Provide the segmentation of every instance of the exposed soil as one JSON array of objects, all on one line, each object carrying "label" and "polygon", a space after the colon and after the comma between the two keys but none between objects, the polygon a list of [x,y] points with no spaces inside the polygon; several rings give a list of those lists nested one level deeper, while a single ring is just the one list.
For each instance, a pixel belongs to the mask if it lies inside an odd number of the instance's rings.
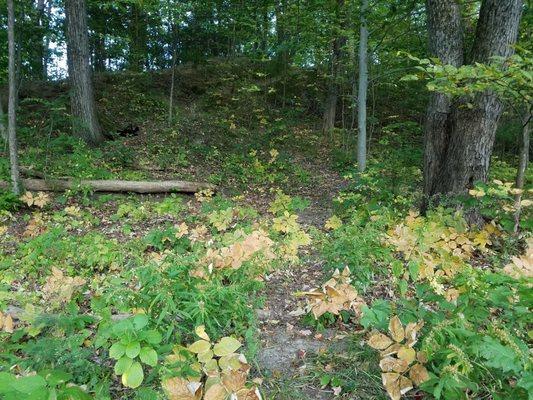
[{"label": "exposed soil", "polygon": [[[267,377],[266,387],[269,387],[268,376],[274,381],[279,379],[288,380],[304,375],[306,371],[306,361],[309,354],[319,352],[327,347],[337,334],[334,328],[322,334],[318,334],[301,323],[306,302],[293,294],[299,291],[307,291],[321,285],[325,280],[323,264],[316,249],[310,249],[308,254],[302,256],[303,262],[274,272],[268,278],[265,294],[266,298],[265,308],[256,311],[260,322],[260,337],[262,346],[258,355],[258,369],[260,374]],[[310,186],[299,188],[298,195],[311,200],[310,206],[299,214],[299,222],[304,226],[322,229],[326,220],[332,215],[332,201],[342,188],[344,183],[341,177],[321,163],[313,164],[306,163],[305,167],[319,183],[319,187]],[[300,396],[304,394],[310,399],[328,399],[333,398],[332,390],[325,390],[311,384],[307,384],[300,388]]]}]

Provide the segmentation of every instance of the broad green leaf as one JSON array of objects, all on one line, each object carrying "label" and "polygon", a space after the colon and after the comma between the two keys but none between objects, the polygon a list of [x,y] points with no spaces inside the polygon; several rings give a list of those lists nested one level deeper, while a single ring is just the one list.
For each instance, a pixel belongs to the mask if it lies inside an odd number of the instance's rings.
[{"label": "broad green leaf", "polygon": [[158,331],[154,330],[148,330],[141,335],[141,337],[149,343],[152,344],[158,344],[161,342],[162,338],[161,334]]},{"label": "broad green leaf", "polygon": [[153,367],[157,364],[158,358],[157,352],[152,348],[147,346],[142,348],[139,354],[140,360],[144,363],[148,365]]},{"label": "broad green leaf", "polygon": [[122,376],[122,382],[124,386],[132,388],[136,388],[141,385],[144,378],[143,368],[139,362],[133,362],[130,367],[126,370]]},{"label": "broad green leaf", "polygon": [[128,357],[132,358],[132,359],[138,356],[140,352],[141,348],[140,343],[137,341],[133,341],[135,342],[131,342],[126,346],[125,353]]},{"label": "broad green leaf", "polygon": [[42,376],[38,375],[29,376],[23,377],[17,379],[11,383],[11,387],[17,391],[26,394],[31,394],[37,391],[46,387],[46,381]]},{"label": "broad green leaf", "polygon": [[112,345],[109,350],[109,356],[114,359],[119,359],[125,354],[126,348],[123,344],[122,344],[118,342]]},{"label": "broad green leaf", "polygon": [[149,319],[145,314],[137,314],[133,319],[133,325],[135,330],[141,330],[146,326],[148,325]]},{"label": "broad green leaf", "polygon": [[127,356],[124,356],[118,360],[115,365],[114,370],[114,371],[116,375],[121,375],[130,368],[134,360]]}]

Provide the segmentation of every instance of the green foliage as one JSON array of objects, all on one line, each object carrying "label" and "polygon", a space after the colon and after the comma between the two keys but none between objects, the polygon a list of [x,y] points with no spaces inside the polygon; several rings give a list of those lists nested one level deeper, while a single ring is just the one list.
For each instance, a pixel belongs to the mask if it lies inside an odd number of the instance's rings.
[{"label": "green foliage", "polygon": [[71,385],[69,381],[73,378],[72,375],[63,372],[59,370],[53,370],[49,371],[43,371],[36,375],[32,375],[20,377],[4,372],[0,372],[0,393],[5,400],[14,400],[22,398],[35,399],[48,399],[52,398],[64,400],[72,399],[73,400],[84,400],[92,398],[78,386]]}]

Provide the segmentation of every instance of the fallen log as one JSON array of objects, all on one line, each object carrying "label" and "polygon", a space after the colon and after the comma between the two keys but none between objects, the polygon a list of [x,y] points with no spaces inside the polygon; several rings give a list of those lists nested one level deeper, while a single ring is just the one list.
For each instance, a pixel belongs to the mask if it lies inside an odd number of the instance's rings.
[{"label": "fallen log", "polygon": [[[215,185],[199,182],[191,182],[174,180],[162,181],[135,181],[113,180],[84,180],[62,179],[22,179],[22,185],[26,190],[33,191],[61,191],[81,187],[87,187],[96,192],[123,192],[146,193],[167,193],[171,192],[194,193],[203,190],[209,189],[214,191],[216,189]],[[0,188],[9,189],[10,183],[4,181],[0,181]]]}]

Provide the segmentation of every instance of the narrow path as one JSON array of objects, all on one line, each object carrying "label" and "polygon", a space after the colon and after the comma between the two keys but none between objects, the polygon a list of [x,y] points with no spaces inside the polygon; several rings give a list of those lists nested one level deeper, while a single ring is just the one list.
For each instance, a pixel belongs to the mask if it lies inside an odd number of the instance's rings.
[{"label": "narrow path", "polygon": [[[333,399],[332,390],[324,390],[303,379],[297,379],[304,377],[307,369],[306,360],[309,354],[319,352],[327,347],[331,338],[336,335],[334,330],[329,330],[323,334],[318,334],[301,323],[305,305],[305,301],[294,296],[295,292],[319,287],[324,281],[323,261],[316,249],[312,247],[308,254],[302,255],[302,262],[276,271],[269,276],[265,295],[267,299],[264,309],[258,311],[261,334],[261,347],[258,357],[258,368],[260,373],[267,378],[264,384],[271,399]],[[326,220],[332,215],[332,206],[334,198],[343,187],[343,179],[323,164],[308,164],[304,167],[313,173],[320,184],[301,188],[298,195],[311,200],[311,205],[298,216],[301,226],[322,229]]]}]

